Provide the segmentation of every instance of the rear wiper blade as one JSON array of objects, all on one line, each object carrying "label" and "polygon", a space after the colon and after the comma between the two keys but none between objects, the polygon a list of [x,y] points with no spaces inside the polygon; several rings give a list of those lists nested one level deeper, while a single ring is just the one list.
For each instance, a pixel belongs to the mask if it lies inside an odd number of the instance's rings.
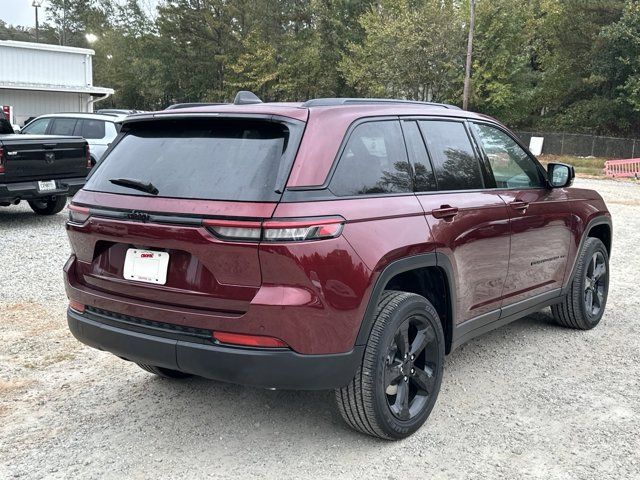
[{"label": "rear wiper blade", "polygon": [[108,180],[113,184],[120,186],[134,189],[138,190],[155,195],[158,195],[159,191],[152,183],[148,182],[144,182],[140,180],[135,179],[121,178],[116,178]]}]

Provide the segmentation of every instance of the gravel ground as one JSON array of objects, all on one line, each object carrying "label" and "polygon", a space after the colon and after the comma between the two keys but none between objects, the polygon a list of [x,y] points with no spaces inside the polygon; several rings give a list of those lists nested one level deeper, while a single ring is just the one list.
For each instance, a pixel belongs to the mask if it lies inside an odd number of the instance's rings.
[{"label": "gravel ground", "polygon": [[573,479],[640,478],[640,298],[636,276],[640,271],[637,247],[640,229],[640,186],[610,181],[578,179],[576,185],[597,189],[606,199],[614,219],[614,249],[609,304],[600,327],[586,333],[555,327],[547,310],[475,339],[447,358],[441,395],[426,425],[411,438],[392,444],[350,432],[333,409],[329,392],[266,391],[196,379],[174,381],[157,378],[113,356],[82,346],[67,332],[65,314],[66,302],[60,272],[69,252],[64,228],[65,212],[50,218],[36,218],[26,206],[0,208],[0,478],[145,478],[154,477],[271,478],[428,478],[469,479],[504,478]]}]

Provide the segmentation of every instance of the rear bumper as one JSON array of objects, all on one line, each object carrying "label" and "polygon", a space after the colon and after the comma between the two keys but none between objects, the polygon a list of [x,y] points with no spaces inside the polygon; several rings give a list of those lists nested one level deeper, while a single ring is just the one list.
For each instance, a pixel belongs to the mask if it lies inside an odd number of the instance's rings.
[{"label": "rear bumper", "polygon": [[[9,183],[0,183],[0,202],[13,202],[17,200],[29,200],[52,196],[60,196],[58,195],[72,196],[84,186],[86,179],[85,177],[71,178],[55,179],[58,188],[54,190],[42,192],[38,190],[38,180]],[[46,178],[41,180],[47,180]]]},{"label": "rear bumper", "polygon": [[338,354],[305,355],[284,349],[259,349],[222,346],[206,340],[190,341],[164,334],[159,334],[139,328],[133,329],[120,325],[93,313],[79,313],[68,309],[68,325],[74,336],[83,343],[92,347],[112,353],[127,360],[168,368],[216,380],[258,387],[300,390],[318,390],[331,389],[344,386],[352,379],[361,360],[364,346],[356,346],[352,351]]}]

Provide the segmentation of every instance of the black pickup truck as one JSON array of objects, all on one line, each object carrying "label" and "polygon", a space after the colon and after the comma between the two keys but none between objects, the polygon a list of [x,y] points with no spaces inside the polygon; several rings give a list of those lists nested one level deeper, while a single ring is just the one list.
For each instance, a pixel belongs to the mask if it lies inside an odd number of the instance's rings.
[{"label": "black pickup truck", "polygon": [[84,138],[78,137],[39,135],[16,135],[0,110],[0,206],[8,206],[17,204],[25,199],[36,214],[51,215],[59,212],[66,206],[66,198],[76,193],[84,184],[91,167],[88,144]]}]

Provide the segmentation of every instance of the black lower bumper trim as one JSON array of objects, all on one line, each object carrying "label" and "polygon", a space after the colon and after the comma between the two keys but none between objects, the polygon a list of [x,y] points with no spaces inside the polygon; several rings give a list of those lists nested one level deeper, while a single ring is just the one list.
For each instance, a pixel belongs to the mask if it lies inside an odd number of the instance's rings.
[{"label": "black lower bumper trim", "polygon": [[[11,183],[0,183],[0,202],[12,202],[16,200],[30,200],[53,196],[72,196],[83,187],[86,181],[84,177],[74,178],[55,179],[58,188],[56,190],[44,191],[39,191],[37,181],[26,181]],[[48,178],[44,178],[41,180],[48,180]]]},{"label": "black lower bumper trim", "polygon": [[68,309],[68,322],[70,330],[78,340],[92,347],[109,352],[128,360],[172,369],[216,380],[258,387],[299,390],[322,390],[343,387],[352,379],[362,358],[364,346],[356,346],[352,351],[338,354],[304,355],[288,350],[276,350],[239,348],[190,342],[137,332],[105,324]]}]

